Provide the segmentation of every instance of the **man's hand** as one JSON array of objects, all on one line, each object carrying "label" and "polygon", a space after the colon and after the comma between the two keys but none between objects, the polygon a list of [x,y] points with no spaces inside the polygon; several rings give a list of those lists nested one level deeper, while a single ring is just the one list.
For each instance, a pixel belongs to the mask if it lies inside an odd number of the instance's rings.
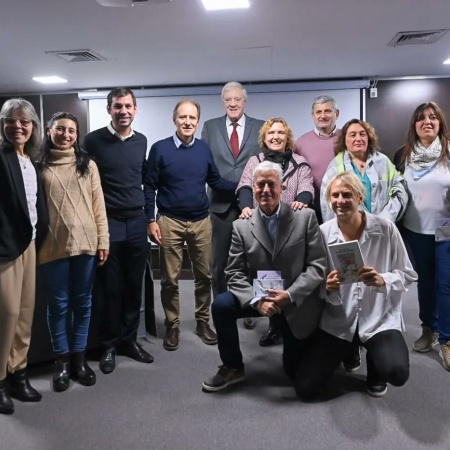
[{"label": "man's hand", "polygon": [[253,209],[249,207],[244,207],[246,208],[243,208],[239,217],[239,218],[244,219],[248,219],[252,216],[253,212]]},{"label": "man's hand", "polygon": [[300,210],[304,208],[308,208],[308,205],[305,203],[300,202],[296,201],[295,201],[291,203],[291,209],[295,211],[298,210]]},{"label": "man's hand", "polygon": [[365,285],[370,286],[377,287],[381,287],[385,285],[385,280],[373,267],[363,266],[358,272],[358,276],[360,281],[362,281]]},{"label": "man's hand", "polygon": [[149,222],[147,232],[151,239],[159,245],[161,245],[162,241],[161,233],[160,230],[159,225],[155,222]]},{"label": "man's hand", "polygon": [[326,282],[326,290],[329,292],[335,292],[339,290],[340,288],[340,284],[339,271],[337,270],[333,270],[328,274]]},{"label": "man's hand", "polygon": [[259,311],[261,315],[268,317],[272,317],[275,314],[280,314],[281,310],[273,301],[267,300],[267,296],[258,301],[256,305],[257,310]]},{"label": "man's hand", "polygon": [[104,265],[108,257],[110,251],[102,249],[104,250],[98,250],[98,253],[99,261],[97,265],[100,267]]},{"label": "man's hand", "polygon": [[283,290],[269,289],[267,291],[268,296],[264,297],[263,296],[263,300],[269,301],[274,303],[281,309],[282,309],[292,303],[289,295],[287,291]]}]

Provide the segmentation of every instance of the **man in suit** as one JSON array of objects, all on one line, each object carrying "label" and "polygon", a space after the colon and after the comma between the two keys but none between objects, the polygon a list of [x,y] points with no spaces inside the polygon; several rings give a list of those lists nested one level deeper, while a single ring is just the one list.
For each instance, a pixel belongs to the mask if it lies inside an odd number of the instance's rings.
[{"label": "man in suit", "polygon": [[[259,153],[258,136],[259,130],[264,122],[250,117],[244,114],[247,98],[247,93],[244,87],[238,82],[229,82],[222,88],[222,97],[227,115],[206,121],[201,134],[201,139],[207,143],[211,150],[216,164],[221,176],[232,181],[239,182],[244,168],[249,158]],[[220,293],[226,292],[225,270],[227,263],[231,241],[232,227],[232,222],[238,218],[240,210],[236,197],[234,193],[208,189],[208,193],[210,201],[210,215],[212,223],[212,286],[214,299]],[[254,328],[253,318],[246,322],[249,328]]]},{"label": "man in suit", "polygon": [[[294,380],[297,372],[301,367],[302,356],[309,344],[309,336],[316,329],[324,303],[319,296],[320,284],[324,281],[326,270],[326,251],[315,214],[311,209],[293,211],[289,205],[281,203],[282,183],[282,172],[279,165],[265,160],[255,167],[253,179],[254,195],[258,205],[250,219],[236,221],[233,225],[233,230],[229,261],[226,272],[229,291],[216,296],[212,306],[212,314],[217,333],[219,352],[222,363],[217,374],[203,382],[203,389],[208,392],[217,391],[244,380],[244,367],[236,322],[238,318],[263,316],[272,317],[277,321],[283,337],[284,346],[283,355],[283,366],[289,377]],[[254,297],[253,283],[257,276],[257,271],[280,271],[284,282],[284,289],[268,289],[267,294],[260,297]]]}]

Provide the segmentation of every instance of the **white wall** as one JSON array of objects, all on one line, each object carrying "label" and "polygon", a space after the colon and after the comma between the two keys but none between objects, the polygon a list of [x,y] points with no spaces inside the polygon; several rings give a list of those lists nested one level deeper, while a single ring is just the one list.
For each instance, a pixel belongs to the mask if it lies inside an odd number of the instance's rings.
[{"label": "white wall", "polygon": [[[277,116],[285,119],[293,130],[295,138],[312,129],[311,106],[315,97],[323,94],[330,95],[336,99],[340,112],[337,126],[341,126],[347,121],[353,118],[360,118],[361,113],[360,98],[360,89],[341,89],[335,90],[253,93],[249,92],[246,109],[246,113],[253,117],[264,120]],[[165,96],[141,97],[137,99],[138,112],[133,123],[133,128],[147,136],[149,147],[156,141],[174,134],[175,129],[172,119],[172,112],[176,103],[186,96],[172,95]],[[189,96],[200,103],[202,109],[200,122],[196,136],[200,137],[203,122],[208,119],[224,115],[224,107],[219,94]],[[89,121],[90,131],[103,127],[109,122],[110,118],[106,110],[106,98],[89,99]]]}]

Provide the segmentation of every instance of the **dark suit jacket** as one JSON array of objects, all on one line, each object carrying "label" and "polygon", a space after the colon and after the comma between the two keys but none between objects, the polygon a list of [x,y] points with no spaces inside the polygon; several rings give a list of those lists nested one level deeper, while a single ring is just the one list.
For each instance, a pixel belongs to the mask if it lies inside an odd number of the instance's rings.
[{"label": "dark suit jacket", "polygon": [[[19,257],[28,247],[32,238],[32,227],[29,215],[24,184],[20,166],[15,150],[9,146],[4,146],[0,151],[0,262],[5,262],[12,261]],[[47,231],[48,218],[44,195],[40,178],[39,171],[37,171],[37,206],[38,222],[36,228],[36,244],[39,245],[42,241]]]},{"label": "dark suit jacket", "polygon": [[317,327],[324,304],[324,300],[320,296],[320,287],[326,276],[326,250],[314,211],[310,209],[303,209],[299,211],[292,211],[289,205],[282,203],[279,218],[278,238],[273,246],[258,207],[254,212],[250,220],[237,219],[233,224],[233,233],[229,259],[226,273],[228,288],[238,299],[242,307],[246,307],[253,296],[253,281],[258,270],[276,270],[281,271],[286,290],[290,293],[293,303],[283,310],[285,315],[294,336],[299,339],[303,339],[312,333]]},{"label": "dark suit jacket", "polygon": [[[211,150],[217,167],[221,176],[232,181],[239,182],[246,163],[251,156],[256,155],[260,152],[258,141],[259,131],[264,121],[252,118],[245,114],[245,122],[244,135],[240,147],[240,152],[238,157],[235,161],[232,151],[226,127],[226,115],[221,117],[208,120],[204,124],[201,135],[201,139],[207,143]],[[232,203],[236,203],[236,196],[232,193],[208,189],[208,194],[210,202],[210,211],[217,213],[221,213],[226,212]]]}]

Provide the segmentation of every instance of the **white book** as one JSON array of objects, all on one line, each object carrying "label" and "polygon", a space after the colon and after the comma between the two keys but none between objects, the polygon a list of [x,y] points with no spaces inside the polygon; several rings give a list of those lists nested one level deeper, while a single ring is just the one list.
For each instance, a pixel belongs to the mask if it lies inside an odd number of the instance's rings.
[{"label": "white book", "polygon": [[341,282],[343,284],[358,282],[358,272],[364,265],[364,261],[359,244],[360,243],[356,240],[346,242],[328,245],[334,268],[340,272]]}]

